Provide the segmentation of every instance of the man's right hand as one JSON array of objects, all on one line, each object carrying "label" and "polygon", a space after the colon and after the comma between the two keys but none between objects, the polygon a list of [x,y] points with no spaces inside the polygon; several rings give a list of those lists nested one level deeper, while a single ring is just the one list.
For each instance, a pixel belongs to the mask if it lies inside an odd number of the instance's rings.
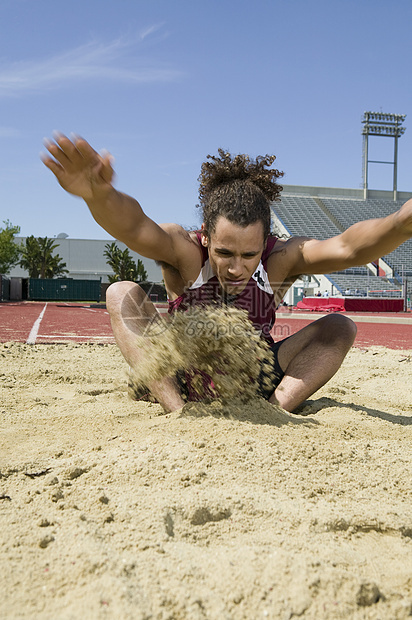
[{"label": "man's right hand", "polygon": [[[42,156],[43,162],[53,173],[62,187],[68,192],[84,199],[95,221],[114,238],[124,243],[132,250],[145,257],[165,263],[175,268],[179,275],[179,286],[185,286],[187,281],[194,281],[198,276],[201,266],[201,255],[198,243],[194,242],[190,234],[177,224],[165,224],[159,225],[146,215],[137,200],[115,189],[112,184],[114,173],[112,166],[112,157],[108,154],[98,154],[84,139],[76,137],[71,140],[62,134],[56,134],[53,140],[46,140],[45,145],[49,153]],[[171,291],[178,286],[174,282]]]},{"label": "man's right hand", "polygon": [[110,154],[99,155],[83,138],[76,138],[72,141],[62,134],[57,134],[54,141],[45,139],[45,145],[52,157],[42,155],[42,162],[53,172],[61,186],[69,193],[82,197],[86,202],[101,199],[111,191],[114,174],[112,166],[112,158]]}]

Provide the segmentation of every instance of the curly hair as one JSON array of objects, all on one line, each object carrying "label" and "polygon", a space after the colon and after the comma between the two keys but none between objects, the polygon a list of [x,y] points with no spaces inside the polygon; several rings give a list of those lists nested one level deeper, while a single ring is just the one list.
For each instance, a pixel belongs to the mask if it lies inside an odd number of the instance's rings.
[{"label": "curly hair", "polygon": [[276,159],[275,155],[258,156],[255,161],[245,154],[241,154],[234,156],[222,149],[218,149],[219,156],[207,155],[207,160],[202,165],[198,180],[200,184],[199,191],[200,205],[196,205],[202,209],[204,228],[204,234],[208,236],[215,231],[217,218],[221,215],[231,222],[240,226],[245,227],[258,221],[262,221],[265,240],[270,233],[271,224],[270,201],[277,201],[283,188],[277,182],[278,177],[282,177],[284,173],[270,167]]}]

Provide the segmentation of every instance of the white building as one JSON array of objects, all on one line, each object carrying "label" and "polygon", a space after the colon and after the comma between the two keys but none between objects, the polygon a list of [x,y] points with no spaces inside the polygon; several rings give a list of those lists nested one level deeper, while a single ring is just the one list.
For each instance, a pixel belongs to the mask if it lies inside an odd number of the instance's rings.
[{"label": "white building", "polygon": [[[113,242],[109,240],[95,240],[62,238],[58,237],[53,240],[60,245],[54,250],[54,254],[59,254],[65,263],[69,273],[65,277],[77,279],[97,280],[101,278],[102,283],[108,282],[108,276],[114,273],[107,263],[104,254],[105,246]],[[153,260],[145,258],[130,250],[130,253],[136,264],[139,258],[143,262],[144,267],[148,274],[148,281],[159,283],[162,281],[162,275],[160,267]],[[9,277],[28,278],[28,272],[17,266],[10,271]],[[20,244],[25,242],[25,237],[15,237],[16,243]],[[126,248],[125,244],[116,241],[116,244],[122,251]]]}]

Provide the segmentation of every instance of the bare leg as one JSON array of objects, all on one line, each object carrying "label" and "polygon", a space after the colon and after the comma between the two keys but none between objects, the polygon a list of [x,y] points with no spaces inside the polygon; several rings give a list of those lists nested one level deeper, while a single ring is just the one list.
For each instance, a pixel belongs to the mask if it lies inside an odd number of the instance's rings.
[{"label": "bare leg", "polygon": [[[138,284],[131,282],[123,281],[112,284],[106,291],[106,303],[110,316],[113,332],[118,346],[128,364],[133,368],[137,368],[142,359],[142,352],[135,344],[135,336],[143,335],[145,328],[155,320],[162,320],[153,304]],[[175,380],[167,377],[160,381],[147,385],[151,393],[167,412],[173,411],[182,407],[184,403]]]},{"label": "bare leg", "polygon": [[281,367],[285,371],[285,375],[271,397],[270,402],[277,402],[286,410],[291,412],[300,404],[326,383],[339,369],[356,336],[356,326],[353,321],[342,315],[332,314],[315,321],[292,336],[281,345],[278,352],[278,360]]}]

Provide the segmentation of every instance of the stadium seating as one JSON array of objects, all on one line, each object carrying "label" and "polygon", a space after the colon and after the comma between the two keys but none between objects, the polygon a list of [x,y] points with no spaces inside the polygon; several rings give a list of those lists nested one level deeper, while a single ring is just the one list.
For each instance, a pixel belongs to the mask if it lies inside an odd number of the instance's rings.
[{"label": "stadium seating", "polygon": [[[402,203],[389,200],[370,198],[364,200],[351,198],[331,197],[319,197],[311,195],[291,194],[286,192],[281,196],[281,201],[272,203],[272,207],[275,218],[276,229],[276,218],[291,236],[308,236],[320,239],[328,238],[336,235],[358,221],[386,216],[399,209]],[[394,271],[394,278],[379,277],[370,273],[366,266],[337,273],[327,274],[328,278],[341,294],[379,296],[385,297],[400,296],[402,276],[408,276],[410,293],[412,294],[412,240],[409,240],[388,255],[381,257]]]},{"label": "stadium seating", "polygon": [[314,237],[320,239],[325,239],[339,234],[340,230],[320,208],[316,201],[311,197],[293,196],[283,195],[280,202],[272,203],[274,212],[292,236],[298,236],[302,235]]},{"label": "stadium seating", "polygon": [[[384,217],[391,214],[402,206],[402,202],[387,201],[372,199],[367,199],[366,201],[346,199],[347,200],[339,199],[323,198],[322,201],[335,218],[346,228],[358,221],[365,219]],[[381,257],[396,271],[399,277],[403,273],[412,277],[412,240],[409,240],[388,255]]]}]

